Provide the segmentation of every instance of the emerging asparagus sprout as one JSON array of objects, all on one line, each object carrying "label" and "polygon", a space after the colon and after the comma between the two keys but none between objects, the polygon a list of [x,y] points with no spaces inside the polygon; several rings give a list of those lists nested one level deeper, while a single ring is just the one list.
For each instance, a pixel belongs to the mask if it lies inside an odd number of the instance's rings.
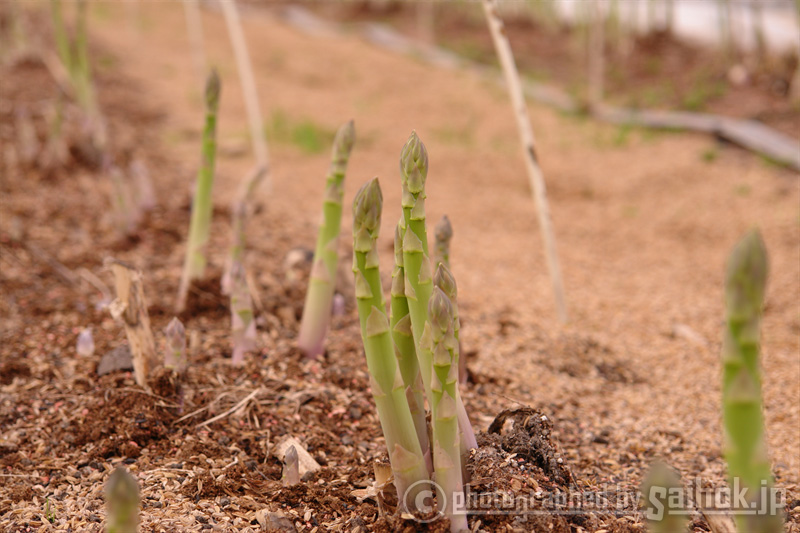
[{"label": "emerging asparagus sprout", "polygon": [[323,220],[319,231],[298,339],[298,345],[308,358],[315,359],[324,352],[324,340],[330,319],[338,262],[338,239],[341,223],[344,178],[349,158],[355,139],[354,123],[350,121],[339,128],[335,138],[332,153],[332,159],[326,181],[326,188],[323,206]]},{"label": "emerging asparagus sprout", "polygon": [[395,478],[397,492],[406,503],[416,504],[416,495],[427,488],[428,473],[405,392],[405,387],[395,354],[381,286],[376,242],[379,234],[382,206],[382,195],[377,177],[360,188],[354,200],[353,212],[354,260],[355,291],[372,393],[375,400]]},{"label": "emerging asparagus sprout", "polygon": [[137,533],[139,528],[139,515],[140,497],[138,484],[135,479],[124,467],[120,466],[114,470],[108,479],[105,492],[107,511],[107,524],[106,529],[107,533]]},{"label": "emerging asparagus sprout", "polygon": [[406,395],[422,450],[426,460],[426,465],[429,471],[433,471],[424,400],[424,387],[419,370],[419,365],[411,325],[408,302],[405,295],[405,273],[403,263],[403,247],[404,227],[402,219],[396,227],[394,252],[395,258],[395,266],[392,274],[391,297],[391,314],[390,325],[399,366],[406,390]]},{"label": "emerging asparagus sprout", "polygon": [[231,271],[231,291],[230,304],[232,320],[233,347],[232,360],[233,366],[240,366],[244,364],[244,357],[246,352],[252,350],[256,347],[256,329],[250,294],[243,265],[238,261],[233,264]]},{"label": "emerging asparagus sprout", "polygon": [[450,259],[449,255],[450,251],[450,244],[453,234],[453,230],[450,222],[447,216],[445,214],[440,221],[436,225],[434,229],[435,238],[434,259],[434,265],[441,263],[445,264],[449,269],[450,265]]},{"label": "emerging asparagus sprout", "polygon": [[187,366],[186,353],[186,339],[185,328],[182,322],[175,316],[164,330],[166,338],[166,351],[164,361],[164,366],[168,368],[174,368],[180,372]]},{"label": "emerging asparagus sprout", "polygon": [[246,177],[240,186],[235,200],[231,208],[232,244],[221,281],[221,292],[226,295],[231,294],[232,286],[231,270],[234,263],[243,262],[245,249],[245,226],[248,214],[248,201],[260,182],[267,174],[267,166],[257,165]]},{"label": "emerging asparagus sprout", "polygon": [[205,92],[206,114],[202,148],[202,163],[198,175],[194,201],[192,205],[191,221],[185,261],[178,295],[177,312],[182,312],[185,308],[190,285],[193,280],[201,278],[204,274],[206,263],[205,248],[209,238],[212,210],[212,192],[216,152],[216,130],[217,114],[221,89],[221,82],[216,70],[212,70],[207,80]]},{"label": "emerging asparagus sprout", "polygon": [[109,309],[115,319],[122,318],[125,328],[132,356],[136,383],[142,387],[147,389],[147,375],[155,354],[155,344],[150,327],[150,323],[142,284],[141,273],[132,266],[118,260],[108,260],[114,275],[117,298],[110,304]]},{"label": "emerging asparagus sprout", "polygon": [[687,530],[687,516],[679,501],[676,507],[676,499],[670,496],[676,495],[681,488],[680,478],[675,471],[662,462],[655,462],[642,482],[641,492],[642,498],[642,506],[645,510],[645,515],[649,525],[649,530],[653,533],[675,533]]},{"label": "emerging asparagus sprout", "polygon": [[441,289],[436,287],[429,302],[429,319],[426,323],[420,344],[421,351],[432,361],[433,367],[431,378],[431,394],[429,398],[432,412],[434,466],[438,491],[443,491],[437,495],[439,508],[450,520],[452,533],[468,529],[466,513],[454,513],[454,495],[463,491],[457,402],[458,394],[458,341],[455,335],[455,328],[457,321],[451,301]]},{"label": "emerging asparagus sprout", "polygon": [[91,328],[85,328],[80,332],[78,336],[76,350],[79,355],[84,357],[88,357],[94,355],[95,346]]},{"label": "emerging asparagus sprout", "polygon": [[300,483],[299,464],[299,459],[297,451],[294,445],[290,445],[286,451],[284,457],[284,463],[281,480],[284,487],[289,487]]},{"label": "emerging asparagus sprout", "polygon": [[722,354],[723,370],[723,417],[725,432],[725,454],[732,486],[746,489],[745,509],[772,510],[764,514],[736,513],[735,518],[739,532],[778,532],[782,530],[782,519],[776,511],[775,495],[770,490],[773,483],[768,455],[762,406],[759,352],[760,348],[760,328],[768,267],[766,250],[759,232],[753,229],[734,248],[729,259],[725,284],[726,322],[724,333]]}]

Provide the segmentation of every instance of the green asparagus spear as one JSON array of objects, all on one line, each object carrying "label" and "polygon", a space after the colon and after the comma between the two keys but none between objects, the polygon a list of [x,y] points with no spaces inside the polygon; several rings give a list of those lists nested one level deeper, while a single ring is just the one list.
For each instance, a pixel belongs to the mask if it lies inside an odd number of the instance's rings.
[{"label": "green asparagus spear", "polygon": [[194,201],[192,205],[191,223],[184,266],[180,284],[177,308],[178,312],[183,311],[191,282],[203,276],[206,265],[205,249],[209,236],[212,213],[212,190],[214,177],[216,150],[216,129],[217,117],[221,88],[221,82],[216,70],[212,70],[206,84],[205,95],[206,111],[205,126],[203,134],[202,156],[202,164],[198,174]]},{"label": "green asparagus spear", "polygon": [[679,505],[675,506],[676,499],[672,497],[681,490],[680,478],[672,469],[662,462],[655,462],[643,481],[641,491],[642,503],[651,533],[678,533],[687,531],[687,515],[684,509]]},{"label": "green asparagus spear", "polygon": [[443,291],[436,287],[429,302],[429,318],[424,327],[420,348],[433,363],[430,400],[432,413],[434,464],[437,485],[439,509],[450,519],[451,531],[456,532],[468,529],[466,514],[454,514],[454,493],[463,491],[458,417],[457,413],[458,379],[457,375],[458,345],[454,330],[456,321],[452,304]]},{"label": "green asparagus spear", "polygon": [[735,517],[739,533],[776,533],[782,530],[782,520],[776,508],[775,496],[771,490],[773,483],[767,449],[764,420],[762,412],[760,365],[759,357],[760,343],[760,327],[768,267],[766,250],[759,232],[753,229],[737,244],[729,259],[725,285],[726,317],[722,354],[723,366],[723,413],[725,433],[725,453],[733,492],[746,488],[746,504],[763,512],[755,514],[736,512]]},{"label": "green asparagus spear", "polygon": [[404,384],[395,354],[381,286],[376,242],[379,234],[382,206],[382,195],[377,177],[360,188],[354,200],[353,213],[355,292],[372,393],[376,403],[394,474],[397,492],[403,502],[413,504],[416,500],[416,494],[427,488],[428,474],[406,396]]},{"label": "green asparagus spear", "polygon": [[430,454],[430,447],[424,401],[424,386],[420,375],[418,361],[411,326],[408,303],[405,294],[405,276],[403,264],[403,252],[402,243],[404,234],[403,223],[401,219],[396,228],[394,249],[395,255],[395,267],[392,274],[391,299],[391,313],[390,324],[399,366],[406,389],[406,394],[422,450],[425,457],[428,470],[432,472],[432,460]]},{"label": "green asparagus spear", "polygon": [[135,479],[124,467],[120,466],[110,475],[106,487],[107,523],[106,529],[107,533],[137,533],[139,522],[139,512],[140,498],[138,485]]},{"label": "green asparagus spear", "polygon": [[450,266],[449,256],[450,248],[450,241],[453,235],[453,230],[448,218],[445,214],[440,221],[436,225],[434,229],[435,240],[434,257],[434,266],[443,263],[449,268]]},{"label": "green asparagus spear", "polygon": [[343,194],[343,184],[348,161],[355,139],[354,123],[351,121],[340,127],[336,135],[332,152],[332,159],[326,182],[326,189],[323,207],[323,221],[319,231],[298,340],[298,345],[310,359],[315,359],[324,352],[324,339],[329,323],[337,273],[338,255],[337,245],[341,222]]}]

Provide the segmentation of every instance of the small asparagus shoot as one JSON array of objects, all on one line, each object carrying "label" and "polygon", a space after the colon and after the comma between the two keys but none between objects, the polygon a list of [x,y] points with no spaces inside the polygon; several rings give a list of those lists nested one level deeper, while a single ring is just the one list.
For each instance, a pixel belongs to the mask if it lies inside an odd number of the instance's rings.
[{"label": "small asparagus shoot", "polygon": [[294,445],[290,445],[286,451],[284,457],[284,463],[281,482],[284,487],[290,487],[300,483],[299,464],[299,459],[297,451]]},{"label": "small asparagus shoot", "polygon": [[[433,278],[435,288],[442,290],[449,300],[452,306],[454,335],[459,348],[455,351],[456,365],[458,369],[459,377],[459,382],[462,382],[461,378],[462,366],[461,361],[465,359],[460,353],[461,346],[459,337],[460,327],[460,323],[457,300],[457,285],[454,277],[447,266],[443,263],[439,263]],[[462,452],[478,447],[476,437],[465,408],[461,399],[460,393],[456,387],[456,394],[459,426],[459,430],[463,447]]]},{"label": "small asparagus shoot", "polygon": [[143,288],[141,273],[133,267],[119,260],[110,259],[108,262],[114,275],[117,298],[110,304],[109,309],[115,319],[122,318],[125,328],[132,356],[136,383],[143,388],[147,388],[147,375],[155,355],[155,344],[150,327],[150,323]]},{"label": "small asparagus shoot", "polygon": [[177,309],[179,313],[185,309],[187,296],[192,281],[203,276],[206,264],[205,248],[209,238],[212,210],[212,191],[214,176],[216,149],[216,129],[217,117],[221,88],[221,82],[216,70],[212,70],[206,84],[205,94],[206,114],[202,145],[202,163],[198,175],[194,200],[192,205],[191,222],[184,266],[179,291]]},{"label": "small asparagus shoot", "polygon": [[182,322],[175,316],[164,330],[166,338],[166,351],[164,361],[164,366],[168,368],[174,368],[179,371],[185,369],[187,363],[186,358],[186,337],[185,328]]},{"label": "small asparagus shoot", "polygon": [[116,468],[108,478],[105,493],[107,512],[107,524],[106,529],[107,533],[138,533],[139,519],[140,495],[137,481],[123,466]]},{"label": "small asparagus shoot", "polygon": [[680,478],[675,471],[662,462],[655,462],[642,482],[641,492],[642,503],[651,533],[675,533],[687,531],[687,515],[680,503],[676,508],[674,495],[679,494],[681,487]]},{"label": "small asparagus shoot", "polygon": [[348,161],[355,139],[354,123],[350,121],[339,128],[335,138],[332,153],[332,159],[326,181],[326,187],[323,208],[323,220],[319,231],[298,339],[298,347],[311,359],[315,359],[323,353],[325,336],[330,319],[338,262],[338,239],[341,223],[343,195],[343,184]]},{"label": "small asparagus shoot", "polygon": [[450,222],[447,216],[445,214],[434,229],[435,238],[434,259],[434,264],[435,266],[441,263],[445,264],[449,269],[450,265],[449,255],[450,249],[450,244],[453,234],[453,230]]},{"label": "small asparagus shoot", "polygon": [[392,274],[391,297],[390,306],[391,310],[390,325],[399,366],[406,390],[406,394],[420,443],[429,471],[433,470],[424,400],[424,386],[420,375],[418,360],[411,325],[408,302],[405,295],[405,274],[403,264],[403,250],[402,245],[404,234],[404,226],[402,218],[396,227],[394,248],[395,266]]},{"label": "small asparagus shoot", "polygon": [[237,261],[233,265],[231,269],[231,291],[230,304],[232,320],[233,347],[232,362],[233,366],[240,366],[244,364],[244,357],[246,352],[252,350],[256,347],[256,329],[250,294],[246,279],[246,274],[242,263]]},{"label": "small asparagus shoot", "polygon": [[84,357],[88,357],[94,355],[95,345],[93,340],[92,329],[90,328],[85,328],[80,332],[78,336],[76,350],[79,355]]},{"label": "small asparagus shoot", "polygon": [[237,262],[243,262],[244,258],[246,234],[245,229],[248,213],[248,203],[253,192],[261,181],[267,174],[267,166],[257,165],[245,178],[240,187],[231,209],[232,241],[230,252],[225,265],[225,271],[221,280],[221,293],[227,295],[231,294],[232,286],[231,268]]},{"label": "small asparagus shoot", "polygon": [[427,488],[428,473],[405,392],[405,387],[395,354],[381,286],[376,242],[379,234],[382,206],[382,195],[377,177],[363,185],[355,197],[353,209],[354,261],[355,290],[362,336],[370,379],[370,386],[377,408],[388,450],[398,495],[403,499],[405,504],[415,504],[417,494]]},{"label": "small asparagus shoot", "polygon": [[455,533],[468,529],[466,513],[454,513],[454,495],[463,491],[457,400],[458,396],[458,341],[455,335],[455,326],[457,322],[452,303],[442,290],[436,286],[429,302],[429,319],[425,324],[419,348],[432,360],[431,389],[432,394],[429,398],[432,412],[434,466],[438,491],[443,491],[438,496],[439,508],[450,520],[451,532]]},{"label": "small asparagus shoot", "polygon": [[754,229],[747,233],[734,249],[729,258],[725,283],[726,320],[722,351],[723,373],[723,419],[725,431],[725,453],[732,488],[746,489],[746,509],[759,509],[759,514],[735,512],[737,527],[741,533],[751,532],[766,533],[781,531],[783,521],[776,509],[775,496],[771,489],[773,483],[767,449],[764,419],[762,411],[760,364],[760,329],[768,268],[766,249],[759,232]]}]

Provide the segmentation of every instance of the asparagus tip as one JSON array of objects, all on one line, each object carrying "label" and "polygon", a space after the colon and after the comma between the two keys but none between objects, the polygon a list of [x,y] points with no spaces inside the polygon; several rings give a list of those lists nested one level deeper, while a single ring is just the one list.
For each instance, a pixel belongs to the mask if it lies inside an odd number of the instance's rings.
[{"label": "asparagus tip", "polygon": [[206,81],[205,94],[207,109],[210,110],[217,111],[221,89],[221,82],[216,68],[213,67]]},{"label": "asparagus tip", "polygon": [[377,229],[380,225],[382,206],[382,194],[378,178],[376,177],[364,184],[356,194],[353,205],[354,223],[354,228],[363,227],[371,232]]},{"label": "asparagus tip", "polygon": [[761,306],[764,296],[768,266],[767,254],[764,242],[758,229],[752,228],[737,244],[730,256],[726,276],[726,293],[727,307],[731,314],[746,314],[749,307],[754,305]]},{"label": "asparagus tip", "polygon": [[451,301],[443,291],[438,287],[434,287],[429,303],[429,318],[432,326],[439,328],[442,331],[446,331],[452,325],[453,317],[453,310]]},{"label": "asparagus tip", "polygon": [[400,164],[400,168],[404,187],[413,194],[417,194],[423,191],[428,171],[428,156],[426,148],[417,135],[415,130],[411,134],[401,151]]},{"label": "asparagus tip", "polygon": [[453,235],[453,231],[452,226],[447,215],[443,215],[441,220],[436,224],[435,229],[435,236],[436,240],[445,242],[450,240]]},{"label": "asparagus tip", "polygon": [[440,262],[437,267],[433,280],[434,286],[442,290],[449,299],[454,300],[457,298],[457,287],[455,279],[448,267],[442,262]]}]

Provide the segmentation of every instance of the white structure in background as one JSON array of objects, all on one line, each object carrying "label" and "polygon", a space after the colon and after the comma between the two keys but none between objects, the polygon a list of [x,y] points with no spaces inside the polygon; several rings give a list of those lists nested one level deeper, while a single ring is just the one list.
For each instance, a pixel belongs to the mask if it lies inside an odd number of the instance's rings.
[{"label": "white structure in background", "polygon": [[[730,6],[732,34],[737,46],[748,50],[756,48],[755,33],[753,29],[753,17],[752,2],[760,2],[767,49],[778,52],[800,47],[800,29],[794,0],[728,0]],[[672,0],[673,11],[673,32],[681,38],[706,44],[718,45],[722,39],[719,18],[721,1],[713,0]],[[616,0],[621,21],[628,26],[635,26],[638,31],[644,32],[648,30],[648,23],[653,22],[656,27],[664,27],[669,0]],[[586,0],[553,0],[560,16],[568,20],[584,17]],[[607,13],[613,0],[601,0]],[[515,2],[503,1],[509,5]]]}]

